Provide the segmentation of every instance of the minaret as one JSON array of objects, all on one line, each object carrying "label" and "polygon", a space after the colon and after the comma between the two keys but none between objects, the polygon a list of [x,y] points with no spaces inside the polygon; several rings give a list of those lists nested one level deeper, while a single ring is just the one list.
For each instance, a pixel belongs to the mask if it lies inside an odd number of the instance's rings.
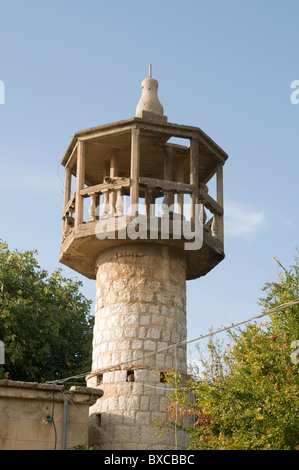
[{"label": "minaret", "polygon": [[[186,312],[186,280],[197,278],[209,272],[223,259],[223,205],[222,168],[228,155],[198,128],[169,123],[157,94],[158,82],[152,78],[151,65],[149,77],[142,81],[142,95],[133,118],[76,132],[62,160],[65,170],[65,191],[63,215],[63,228],[60,261],[89,278],[96,280],[96,303],[92,368],[87,380],[89,386],[102,388],[104,395],[92,408],[92,416],[101,426],[102,433],[96,431],[91,438],[95,448],[117,450],[185,449],[187,442],[184,432],[173,429],[157,441],[155,422],[167,422],[167,388],[164,382],[165,373],[172,371],[186,378],[187,370],[185,341],[187,337]],[[207,194],[207,184],[214,175],[217,181],[217,201]],[[171,137],[190,139],[190,146],[170,143]],[[71,194],[72,178],[76,178],[76,192]],[[208,209],[212,217],[202,217],[203,208]],[[90,205],[86,215],[84,201],[89,199]],[[199,323],[201,314],[199,298]]]}]

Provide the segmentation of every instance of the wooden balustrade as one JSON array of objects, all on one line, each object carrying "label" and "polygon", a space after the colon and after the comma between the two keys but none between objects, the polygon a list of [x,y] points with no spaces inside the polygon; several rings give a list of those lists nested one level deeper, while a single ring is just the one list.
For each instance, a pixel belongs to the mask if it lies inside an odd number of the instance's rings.
[{"label": "wooden balustrade", "polygon": [[[195,213],[193,206],[195,202],[194,193],[196,193],[196,200],[201,204],[213,215],[207,222],[205,209],[203,219],[204,227],[213,237],[223,242],[223,207],[209,195],[206,185],[200,184],[196,189],[193,184],[143,177],[139,177],[139,191],[144,197],[146,215],[151,216],[155,216],[155,197],[163,197],[164,203],[170,200],[174,202],[174,195],[177,197],[176,212],[179,217],[185,217],[183,199],[185,194],[190,197],[190,216]],[[79,191],[82,198],[90,198],[89,213],[89,217],[87,223],[94,222],[100,218],[119,217],[124,216],[124,194],[129,194],[130,190],[130,178],[118,177],[106,177],[104,183],[84,188]],[[74,193],[64,209],[63,216],[64,225],[63,230],[64,238],[70,233],[75,224],[74,214],[76,205],[76,193]],[[101,207],[102,213],[98,212]]]},{"label": "wooden balustrade", "polygon": [[204,208],[204,219],[203,217],[204,228],[215,238],[219,239],[223,244],[223,207],[210,196],[209,197],[207,185],[201,184],[199,188],[199,203],[202,203],[206,209],[208,209],[214,216],[207,221],[206,218],[206,213]]},{"label": "wooden balustrade", "polygon": [[[152,195],[155,190],[160,192],[164,199],[163,203],[167,203],[170,199],[173,201],[173,195],[177,194],[177,213],[183,217],[184,215],[184,208],[183,195],[194,195],[195,186],[191,184],[143,177],[139,177],[139,183],[140,189],[144,188],[145,190],[146,211],[147,215],[154,215],[154,210],[152,207],[152,212],[149,212],[149,204],[154,204],[153,197],[150,203],[149,200],[149,194]],[[213,216],[210,220],[206,222],[206,214],[205,209],[203,220],[206,230],[210,232],[212,236],[223,242],[223,215],[223,207],[208,194],[208,189],[206,185],[200,184],[197,191],[198,203],[201,204],[213,214]],[[191,217],[194,212],[193,206],[195,198],[191,197],[190,202],[191,205],[190,210]]]},{"label": "wooden balustrade", "polygon": [[[124,192],[125,188],[130,188],[130,178],[118,177],[110,178],[112,177],[105,177],[105,182],[97,185],[85,188],[80,191],[80,195],[85,198],[90,196],[91,200],[89,210],[90,217],[86,222],[94,222],[100,215],[98,206],[102,205],[102,211],[101,218],[107,218],[113,216],[123,216],[124,200]],[[99,195],[102,195],[102,201],[100,205]],[[98,214],[96,212],[98,207]]]},{"label": "wooden balustrade", "polygon": [[73,229],[75,220],[74,219],[73,215],[75,211],[76,197],[76,193],[74,193],[71,197],[69,201],[67,202],[63,211],[62,219],[63,221],[62,235],[63,241],[71,231]]}]

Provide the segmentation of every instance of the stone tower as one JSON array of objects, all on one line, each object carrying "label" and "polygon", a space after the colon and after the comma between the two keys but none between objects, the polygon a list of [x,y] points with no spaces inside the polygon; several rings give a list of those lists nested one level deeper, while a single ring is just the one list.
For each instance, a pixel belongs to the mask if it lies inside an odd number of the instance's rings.
[{"label": "stone tower", "polygon": [[[155,422],[165,422],[167,418],[167,391],[164,382],[165,373],[172,371],[187,376],[186,345],[181,343],[187,339],[186,312],[186,280],[197,278],[206,274],[224,258],[223,239],[223,167],[228,155],[199,128],[168,122],[157,94],[158,82],[152,78],[151,73],[142,83],[142,95],[133,118],[83,130],[75,133],[62,159],[62,164],[65,168],[65,183],[62,236],[60,262],[89,278],[96,280],[96,303],[92,369],[87,379],[88,385],[101,388],[105,395],[93,406],[92,415],[103,432],[94,437],[95,447],[101,449],[149,450],[154,449],[184,449],[186,445],[185,435],[173,430],[157,441]],[[215,182],[215,198],[209,195],[207,184],[211,181]]]}]

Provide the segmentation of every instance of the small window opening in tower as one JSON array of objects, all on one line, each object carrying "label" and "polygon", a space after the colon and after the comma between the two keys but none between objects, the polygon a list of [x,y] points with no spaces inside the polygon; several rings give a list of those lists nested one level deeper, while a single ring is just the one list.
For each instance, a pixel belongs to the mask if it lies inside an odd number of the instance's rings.
[{"label": "small window opening in tower", "polygon": [[99,385],[103,383],[103,374],[99,374],[97,377],[97,385]]},{"label": "small window opening in tower", "polygon": [[99,428],[101,425],[101,414],[99,413],[94,414],[92,415],[92,419],[93,423],[97,425]]},{"label": "small window opening in tower", "polygon": [[166,373],[164,372],[160,372],[160,383],[166,383]]},{"label": "small window opening in tower", "polygon": [[134,382],[134,371],[130,370],[128,370],[127,373],[127,382]]}]

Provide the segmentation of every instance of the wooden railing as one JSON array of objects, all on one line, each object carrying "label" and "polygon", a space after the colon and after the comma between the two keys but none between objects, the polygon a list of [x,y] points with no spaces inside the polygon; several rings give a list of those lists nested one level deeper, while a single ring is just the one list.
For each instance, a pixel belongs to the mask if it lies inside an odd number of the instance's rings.
[{"label": "wooden railing", "polygon": [[[176,195],[175,213],[184,218],[185,218],[195,213],[191,206],[196,203],[196,199],[192,197],[195,191],[195,185],[145,177],[139,177],[139,198],[143,199],[145,203],[145,213],[149,216],[155,216],[155,199],[163,196],[163,203],[169,207],[173,205]],[[130,186],[130,178],[119,177],[111,178],[106,176],[103,183],[85,188],[80,190],[80,196],[84,198],[90,198],[90,203],[88,211],[89,217],[85,223],[95,222],[96,220],[114,217],[119,217],[124,215],[124,195],[129,194]],[[213,237],[223,242],[223,207],[213,199],[208,193],[207,185],[201,184],[197,189],[198,204],[203,204],[204,208],[204,229],[208,231]],[[74,193],[64,209],[63,216],[63,238],[66,238],[73,229],[75,222],[74,214],[75,210],[76,194]],[[190,207],[187,214],[184,202],[184,196],[189,196],[190,202]],[[207,221],[206,209],[213,215]]]},{"label": "wooden railing", "polygon": [[63,220],[62,235],[62,239],[64,240],[71,232],[74,226],[74,222],[75,220],[73,216],[75,209],[76,193],[73,193],[73,194],[67,204],[63,211],[62,220]]},{"label": "wooden railing", "polygon": [[[184,183],[141,177],[140,176],[139,181],[140,188],[144,188],[145,194],[146,207],[148,207],[147,201],[152,202],[151,194],[156,190],[160,190],[161,194],[164,198],[164,202],[168,207],[174,205],[174,195],[177,195],[176,213],[185,218],[184,207],[184,195],[192,195],[195,189],[194,185]],[[204,210],[203,220],[205,229],[214,237],[223,242],[223,207],[215,201],[212,197],[208,195],[208,189],[206,185],[202,184],[198,190],[198,203],[201,204],[212,213],[212,217],[207,221],[206,211]],[[194,199],[190,198],[190,208],[189,213],[194,215],[195,211],[192,207],[195,203]],[[154,215],[147,210],[147,215]]]},{"label": "wooden railing", "polygon": [[[106,176],[104,183],[82,189],[79,194],[84,198],[89,197],[91,198],[89,209],[89,218],[86,222],[92,222],[98,219],[99,217],[104,218],[115,216],[123,216],[124,200],[124,193],[125,189],[130,187],[130,178],[119,177],[111,178]],[[102,201],[98,198],[102,195]],[[100,216],[100,211],[102,208],[102,213]]]},{"label": "wooden railing", "polygon": [[223,213],[224,215],[223,207],[214,200],[208,193],[208,189],[206,185],[200,185],[199,192],[199,203],[203,204],[205,208],[211,212],[212,216],[213,217],[206,221],[206,212],[204,209],[204,228],[209,232],[210,232],[213,237],[219,239],[223,244]]}]

